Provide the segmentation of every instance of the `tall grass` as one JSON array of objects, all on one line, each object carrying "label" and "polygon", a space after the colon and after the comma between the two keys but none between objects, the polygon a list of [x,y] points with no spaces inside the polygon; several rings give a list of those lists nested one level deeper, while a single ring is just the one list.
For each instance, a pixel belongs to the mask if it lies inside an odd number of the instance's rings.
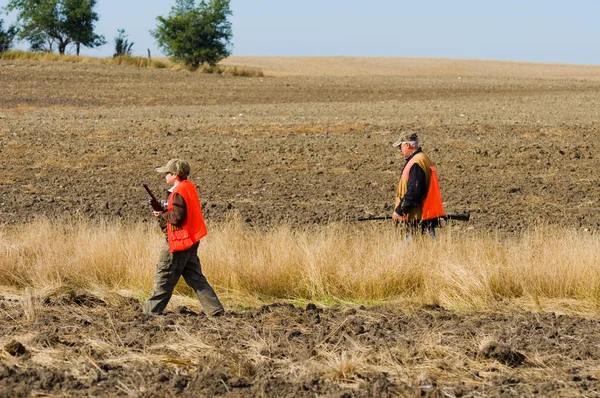
[{"label": "tall grass", "polygon": [[[436,304],[455,309],[484,309],[504,299],[524,298],[537,300],[541,298],[581,300],[594,304],[600,303],[600,243],[596,236],[575,231],[540,226],[511,239],[473,233],[458,234],[450,229],[442,230],[435,241],[427,238],[406,244],[400,233],[387,225],[334,224],[299,228],[283,225],[264,230],[250,228],[235,218],[225,223],[211,226],[209,234],[200,244],[200,256],[205,274],[217,290],[233,298],[250,296],[274,299],[311,300],[325,302],[337,301],[374,302],[385,300],[404,300],[421,304]],[[113,290],[128,289],[149,294],[162,237],[153,223],[75,222],[40,220],[17,227],[5,228],[0,232],[0,284],[21,288],[42,288],[50,284],[67,284],[84,287],[95,286]],[[179,292],[192,293],[181,286]]]}]

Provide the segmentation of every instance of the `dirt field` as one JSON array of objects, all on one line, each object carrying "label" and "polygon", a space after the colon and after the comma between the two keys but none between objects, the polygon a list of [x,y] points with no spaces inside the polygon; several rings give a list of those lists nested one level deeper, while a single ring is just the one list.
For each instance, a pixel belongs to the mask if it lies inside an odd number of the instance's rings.
[{"label": "dirt field", "polygon": [[334,307],[322,309],[311,304],[302,309],[286,303],[230,313],[224,317],[210,319],[183,306],[176,307],[174,312],[158,317],[144,316],[137,301],[114,295],[104,300],[89,294],[63,290],[25,302],[7,297],[0,299],[2,329],[0,339],[10,338],[0,359],[0,396],[28,396],[207,396],[306,397],[325,396],[348,397],[427,396],[436,397],[491,396],[599,396],[598,370],[600,329],[598,321],[553,314],[516,313],[458,314],[439,308],[422,308],[407,312],[394,308]]},{"label": "dirt field", "polygon": [[[600,153],[600,67],[459,61],[382,59],[280,59],[234,58],[228,62],[261,67],[268,76],[260,78],[225,77],[169,70],[148,70],[104,65],[0,61],[0,224],[13,225],[41,216],[113,217],[152,220],[142,182],[162,196],[167,186],[154,167],[173,157],[187,158],[192,166],[192,180],[198,184],[206,217],[217,223],[235,210],[251,225],[266,227],[283,220],[295,225],[389,215],[403,160],[390,145],[402,129],[419,131],[423,148],[437,165],[446,212],[471,211],[472,222],[454,227],[513,234],[540,220],[595,232],[600,228],[600,181],[597,170]],[[0,396],[56,395],[207,396],[419,396],[598,396],[598,320],[543,313],[508,312],[461,314],[434,308],[410,310],[395,308],[326,308],[322,311],[282,306],[238,310],[225,318],[209,319],[173,305],[168,315],[151,319],[141,314],[138,301],[115,297],[110,300],[77,293],[33,298],[39,303],[31,306],[21,293],[1,296]]]},{"label": "dirt field", "polygon": [[[569,67],[540,66],[541,78],[527,78],[524,71],[505,63],[491,69],[490,76],[483,76],[489,63],[472,63],[466,71],[477,70],[476,76],[455,76],[461,67],[455,65],[450,76],[443,76],[443,63],[436,72],[428,59],[426,69],[432,76],[419,75],[412,65],[413,75],[299,76],[252,78],[221,77],[189,72],[82,64],[33,63],[18,61],[0,62],[0,223],[22,222],[38,214],[147,218],[149,214],[142,182],[162,194],[167,185],[152,169],[175,155],[190,159],[208,218],[217,222],[233,209],[257,226],[285,219],[298,224],[389,214],[403,161],[390,145],[401,130],[409,128],[419,131],[424,150],[430,154],[438,169],[447,212],[471,211],[473,228],[516,231],[537,219],[595,230],[600,224],[600,184],[596,171],[599,150],[598,101],[600,96],[599,67]],[[552,77],[565,75],[591,76],[590,80]]]}]

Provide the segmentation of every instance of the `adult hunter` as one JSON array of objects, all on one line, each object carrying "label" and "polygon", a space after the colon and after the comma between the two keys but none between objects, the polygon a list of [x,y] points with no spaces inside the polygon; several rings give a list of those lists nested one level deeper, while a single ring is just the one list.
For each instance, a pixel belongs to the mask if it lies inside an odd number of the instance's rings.
[{"label": "adult hunter", "polygon": [[438,218],[444,215],[440,190],[436,171],[430,158],[424,153],[419,145],[418,135],[412,131],[405,131],[393,145],[400,151],[406,160],[397,189],[392,219],[398,222],[403,222],[406,227],[407,240],[411,241],[411,236],[420,231],[421,235],[427,230],[431,237],[435,237],[435,229],[438,225]]},{"label": "adult hunter", "polygon": [[181,275],[185,281],[195,292],[206,314],[216,316],[224,314],[224,309],[213,289],[202,272],[199,258],[197,254],[200,239],[205,236],[207,232],[196,187],[188,178],[190,171],[190,163],[180,159],[171,159],[165,166],[156,168],[157,172],[164,174],[167,183],[172,186],[169,193],[165,211],[155,210],[154,214],[158,219],[166,238],[162,246],[156,269],[152,295],[146,302],[144,306],[144,312],[154,314],[160,314],[165,308]]}]

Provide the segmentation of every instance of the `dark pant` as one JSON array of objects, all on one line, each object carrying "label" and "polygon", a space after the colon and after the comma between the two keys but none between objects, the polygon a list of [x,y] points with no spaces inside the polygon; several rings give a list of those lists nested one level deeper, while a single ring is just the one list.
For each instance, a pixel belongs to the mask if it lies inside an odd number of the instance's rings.
[{"label": "dark pant", "polygon": [[158,263],[157,264],[152,295],[144,305],[144,313],[161,313],[167,305],[172,295],[172,293],[180,277],[183,276],[184,280],[195,292],[205,312],[210,315],[217,315],[224,312],[223,307],[214,291],[201,271],[201,265],[197,253],[199,242],[196,242],[190,249],[173,253],[169,251],[168,242],[165,242],[161,250]]},{"label": "dark pant", "polygon": [[439,225],[438,219],[434,219],[421,222],[417,221],[409,221],[404,223],[405,231],[405,240],[408,242],[412,241],[413,238],[419,235],[425,235],[427,232],[431,238],[436,239],[436,229]]}]

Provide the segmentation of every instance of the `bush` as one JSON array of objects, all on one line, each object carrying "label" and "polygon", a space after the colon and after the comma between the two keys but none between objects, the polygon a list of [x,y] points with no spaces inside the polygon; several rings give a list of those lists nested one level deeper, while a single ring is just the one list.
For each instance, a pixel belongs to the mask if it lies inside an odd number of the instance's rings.
[{"label": "bush", "polygon": [[4,21],[0,18],[0,54],[11,49],[13,45],[13,41],[17,33],[16,27],[12,25],[8,27],[6,31],[4,30],[3,25]]},{"label": "bush", "polygon": [[132,52],[132,47],[135,43],[128,43],[128,35],[126,35],[124,29],[118,29],[118,35],[115,39],[115,53],[112,57],[125,56],[131,56]]},{"label": "bush", "polygon": [[263,77],[264,75],[261,69],[252,67],[236,66],[226,68],[225,73],[226,74],[234,76],[247,77]]},{"label": "bush", "polygon": [[248,77],[263,77],[264,75],[263,71],[259,68],[240,66],[225,66],[217,65],[213,66],[209,65],[202,65],[201,72],[205,73],[223,75],[231,76]]}]

